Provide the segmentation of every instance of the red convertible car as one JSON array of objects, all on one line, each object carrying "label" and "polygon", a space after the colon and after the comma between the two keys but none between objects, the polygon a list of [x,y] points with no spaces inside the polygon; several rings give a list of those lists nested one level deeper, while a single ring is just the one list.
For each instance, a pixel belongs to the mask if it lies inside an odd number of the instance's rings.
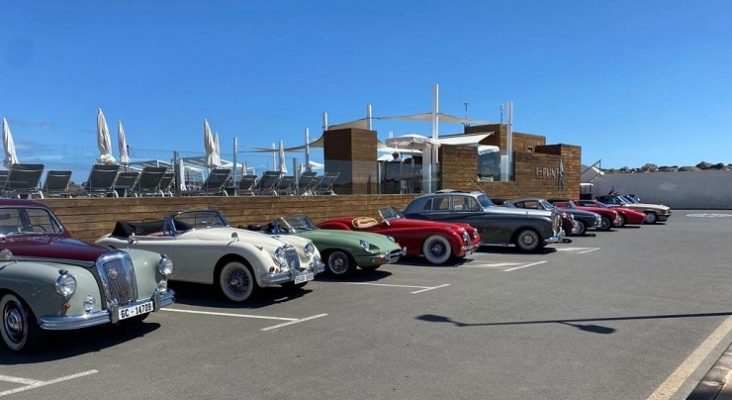
[{"label": "red convertible car", "polygon": [[594,212],[601,215],[601,223],[597,227],[598,230],[605,231],[609,230],[614,226],[621,226],[622,220],[619,213],[612,209],[608,209],[593,207],[581,206],[569,199],[549,199],[548,201],[553,204],[558,208],[570,208]]},{"label": "red convertible car", "polygon": [[[643,225],[647,217],[646,214],[640,211],[622,207],[612,207],[612,210],[614,210],[620,215],[621,221],[620,225],[621,227],[627,224],[638,225]],[[595,199],[586,199],[584,200],[574,200],[575,204],[587,207],[594,207],[598,208],[611,209],[610,206]]]},{"label": "red convertible car", "polygon": [[424,256],[427,261],[433,264],[442,264],[453,258],[463,258],[477,250],[481,242],[478,230],[467,224],[428,221],[402,218],[392,207],[382,207],[379,211],[382,220],[369,217],[344,217],[324,221],[317,225],[320,228],[371,232],[392,236],[401,247],[406,248],[405,257],[417,257]]}]

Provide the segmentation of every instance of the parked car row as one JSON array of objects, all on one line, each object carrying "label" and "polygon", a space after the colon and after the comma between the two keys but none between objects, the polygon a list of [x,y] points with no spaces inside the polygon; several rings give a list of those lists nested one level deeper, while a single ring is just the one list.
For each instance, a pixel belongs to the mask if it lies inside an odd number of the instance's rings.
[{"label": "parked car row", "polygon": [[[113,230],[92,244],[74,240],[49,208],[41,203],[29,200],[0,199],[0,335],[5,346],[16,353],[34,351],[49,331],[78,329],[107,324],[140,323],[152,313],[175,302],[175,292],[168,287],[169,280],[214,285],[229,302],[245,302],[267,287],[282,287],[288,290],[301,288],[323,271],[335,278],[350,276],[357,268],[370,271],[405,257],[418,258],[435,265],[469,256],[483,245],[515,246],[526,253],[567,240],[564,236],[583,234],[589,229],[608,230],[611,226],[667,221],[672,211],[668,207],[638,203],[606,205],[598,200],[585,200],[524,198],[497,205],[484,193],[443,190],[417,197],[400,213],[390,207],[380,208],[378,218],[359,216],[333,218],[316,224],[304,215],[284,215],[258,225],[234,227],[217,210],[193,210],[177,212],[159,219],[140,221],[118,220]],[[608,201],[624,201],[615,196]]]}]

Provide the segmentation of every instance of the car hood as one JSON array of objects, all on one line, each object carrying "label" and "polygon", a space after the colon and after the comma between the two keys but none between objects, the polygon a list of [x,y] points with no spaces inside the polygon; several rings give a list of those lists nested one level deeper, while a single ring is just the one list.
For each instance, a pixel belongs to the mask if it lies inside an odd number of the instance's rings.
[{"label": "car hood", "polygon": [[593,211],[589,211],[578,209],[564,208],[560,208],[558,209],[574,215],[577,216],[593,217],[594,219],[594,217],[599,214]]},{"label": "car hood", "polygon": [[637,208],[648,209],[652,209],[667,210],[670,208],[669,207],[661,205],[656,204],[640,203],[635,203],[626,205],[624,207],[636,209]]},{"label": "car hood", "polygon": [[235,233],[239,236],[239,241],[248,243],[252,245],[264,248],[271,252],[287,243],[281,240],[282,236],[272,236],[262,233],[230,227],[216,227],[218,228],[198,229],[184,233],[182,236],[189,238],[194,237],[199,240],[226,243],[232,242],[232,234]]},{"label": "car hood", "polygon": [[333,242],[347,240],[352,241],[358,246],[358,241],[363,240],[368,241],[370,244],[375,245],[381,248],[390,245],[398,247],[396,243],[387,238],[387,236],[381,234],[375,233],[351,231],[330,229],[315,229],[317,230],[299,232],[294,235],[309,239],[316,243],[323,241]]},{"label": "car hood", "polygon": [[553,213],[552,211],[535,209],[511,208],[497,206],[493,206],[486,209],[491,213],[498,214],[512,215],[523,216],[535,216],[550,218],[552,217]]},{"label": "car hood", "polygon": [[5,243],[0,244],[0,249],[8,248],[15,256],[22,257],[47,258],[95,262],[102,255],[112,251],[105,247],[91,244],[77,240],[68,238],[59,238],[47,235],[30,236],[14,238],[7,238]]}]

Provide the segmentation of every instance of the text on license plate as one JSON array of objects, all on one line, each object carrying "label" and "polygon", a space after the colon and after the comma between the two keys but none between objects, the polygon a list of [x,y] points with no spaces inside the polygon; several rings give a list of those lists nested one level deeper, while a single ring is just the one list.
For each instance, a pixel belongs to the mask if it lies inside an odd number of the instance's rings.
[{"label": "text on license plate", "polygon": [[153,311],[153,301],[149,301],[144,303],[136,305],[130,306],[125,307],[118,310],[119,316],[119,320],[125,319],[139,315],[145,314]]},{"label": "text on license plate", "polygon": [[294,282],[296,284],[306,282],[314,279],[314,273],[309,273],[305,274],[297,275]]}]

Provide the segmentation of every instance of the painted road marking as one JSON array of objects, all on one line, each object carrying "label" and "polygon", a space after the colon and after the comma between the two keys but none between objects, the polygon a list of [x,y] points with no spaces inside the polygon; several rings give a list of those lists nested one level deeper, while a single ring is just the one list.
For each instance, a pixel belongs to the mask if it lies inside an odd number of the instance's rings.
[{"label": "painted road marking", "polygon": [[21,387],[0,392],[0,397],[9,395],[40,387],[41,387],[77,378],[94,374],[98,372],[97,370],[90,370],[84,372],[66,376],[47,381],[43,381],[9,376],[4,375],[0,375],[0,381],[26,385]]},{"label": "painted road marking", "polygon": [[681,386],[698,367],[711,352],[726,336],[732,329],[732,316],[726,319],[681,365],[648,397],[648,400],[668,400],[676,393]]},{"label": "painted road marking", "polygon": [[431,290],[445,287],[451,284],[445,284],[433,287],[425,286],[403,285],[389,284],[385,284],[365,282],[341,282],[346,284],[361,285],[376,286],[389,287],[408,288],[421,289],[416,291],[410,292],[410,294],[415,294],[425,292]]},{"label": "painted road marking", "polygon": [[711,218],[718,217],[732,217],[732,214],[718,213],[701,213],[697,214],[689,214],[686,216],[691,217],[713,217]]},{"label": "painted road marking", "polygon": [[521,265],[523,265],[526,263],[505,262],[481,263],[470,262],[472,263],[467,263],[460,265],[460,268],[503,268]]},{"label": "painted road marking", "polygon": [[516,270],[534,266],[546,263],[547,262],[545,259],[544,261],[540,261],[532,263],[527,264],[520,266],[506,269],[505,272],[510,272]]},{"label": "painted road marking", "polygon": [[577,254],[585,254],[596,251],[601,249],[598,247],[556,247],[556,250],[559,251],[569,252],[573,252]]},{"label": "painted road marking", "polygon": [[286,322],[271,327],[260,329],[265,331],[291,325],[327,316],[329,314],[320,314],[313,316],[299,319],[297,318],[273,317],[268,316],[252,315],[229,313],[214,312],[191,310],[176,309],[167,307],[162,309],[166,311],[186,313],[202,315],[220,316],[229,317],[242,318],[284,321]]}]

